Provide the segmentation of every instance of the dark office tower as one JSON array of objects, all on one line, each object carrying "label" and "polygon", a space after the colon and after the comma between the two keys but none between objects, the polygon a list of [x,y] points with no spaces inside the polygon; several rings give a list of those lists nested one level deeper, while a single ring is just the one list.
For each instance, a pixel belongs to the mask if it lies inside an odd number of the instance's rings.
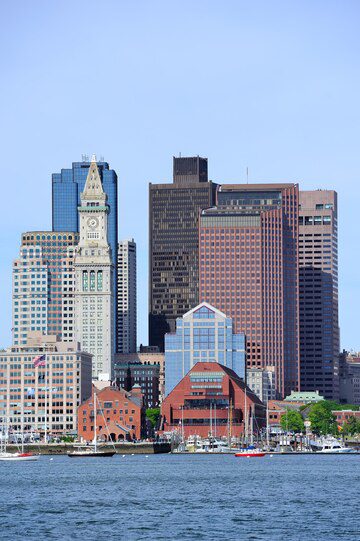
[{"label": "dark office tower", "polygon": [[199,157],[174,158],[173,184],[149,184],[149,344],[164,349],[164,335],[168,332],[175,332],[176,319],[198,304],[199,293],[198,284],[199,280],[198,257],[198,221],[200,210],[212,205],[215,185],[207,180],[207,160]]},{"label": "dark office tower", "polygon": [[208,182],[208,165],[207,158],[202,158],[198,156],[196,157],[173,157],[173,182],[177,184],[179,183]]},{"label": "dark office tower", "polygon": [[300,357],[301,391],[318,390],[325,398],[338,400],[339,394],[339,360],[338,291],[337,218],[337,194],[333,190],[300,191],[299,232],[299,259]]},{"label": "dark office tower", "polygon": [[200,262],[200,302],[207,301],[233,319],[235,333],[245,332],[247,345],[247,367],[254,369],[260,369],[275,373],[274,390],[279,398],[299,388],[298,284],[298,186],[294,184],[247,184],[243,185],[223,185],[218,189],[216,207],[202,211],[200,219]]}]

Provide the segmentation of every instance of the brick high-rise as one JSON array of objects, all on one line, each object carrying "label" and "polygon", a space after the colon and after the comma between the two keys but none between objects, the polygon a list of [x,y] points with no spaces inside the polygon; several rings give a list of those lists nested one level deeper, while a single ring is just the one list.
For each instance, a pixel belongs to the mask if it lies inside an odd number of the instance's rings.
[{"label": "brick high-rise", "polygon": [[300,191],[299,232],[299,240],[300,344],[301,390],[307,391],[318,390],[326,399],[339,399],[339,352],[338,297],[337,212],[337,194],[333,190]]},{"label": "brick high-rise", "polygon": [[200,301],[208,302],[231,317],[234,323],[234,332],[244,332],[247,339],[247,367],[265,369],[269,367],[275,367],[275,390],[280,397],[299,387],[298,282],[298,203],[299,193],[297,184],[242,184],[236,185],[222,185],[217,191],[217,207],[201,211],[199,237]]},{"label": "brick high-rise", "polygon": [[174,158],[173,184],[150,184],[149,189],[149,344],[164,349],[164,335],[168,332],[174,332],[176,319],[198,304],[199,295],[198,240],[198,221],[200,210],[213,204],[214,185],[208,181],[207,170],[207,159],[196,157]]}]

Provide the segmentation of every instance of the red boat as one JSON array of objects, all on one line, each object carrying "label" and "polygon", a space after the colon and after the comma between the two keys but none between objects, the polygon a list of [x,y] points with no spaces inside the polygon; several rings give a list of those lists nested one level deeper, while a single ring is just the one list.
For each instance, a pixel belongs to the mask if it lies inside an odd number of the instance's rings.
[{"label": "red boat", "polygon": [[241,451],[234,454],[235,457],[245,457],[249,458],[258,457],[264,457],[266,454],[267,453],[256,449],[245,449]]}]

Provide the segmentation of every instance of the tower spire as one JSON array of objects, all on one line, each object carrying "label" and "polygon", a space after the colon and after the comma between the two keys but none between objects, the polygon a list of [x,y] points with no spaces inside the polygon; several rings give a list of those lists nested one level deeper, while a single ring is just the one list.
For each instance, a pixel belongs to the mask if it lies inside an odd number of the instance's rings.
[{"label": "tower spire", "polygon": [[84,190],[82,194],[82,198],[87,199],[97,198],[105,195],[104,193],[100,176],[96,161],[96,157],[93,153],[91,160],[90,166],[85,185]]}]

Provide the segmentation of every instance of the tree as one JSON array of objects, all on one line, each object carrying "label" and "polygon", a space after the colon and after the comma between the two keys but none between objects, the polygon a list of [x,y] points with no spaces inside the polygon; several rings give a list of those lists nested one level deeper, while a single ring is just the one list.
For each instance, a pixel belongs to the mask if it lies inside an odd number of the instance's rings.
[{"label": "tree", "polygon": [[323,435],[330,434],[334,435],[338,433],[338,429],[336,419],[332,412],[333,409],[336,409],[336,403],[332,401],[325,401],[318,402],[312,405],[309,412],[308,419],[311,423],[311,428],[312,432],[318,435],[322,434]]},{"label": "tree", "polygon": [[160,408],[150,408],[146,409],[146,417],[150,422],[153,429],[157,426],[160,415]]},{"label": "tree", "polygon": [[292,410],[288,410],[286,413],[281,416],[280,423],[283,430],[289,431],[297,433],[303,432],[305,429],[303,417],[299,411]]},{"label": "tree", "polygon": [[354,416],[350,416],[350,417],[347,422],[345,422],[342,428],[342,433],[345,435],[351,435],[360,434],[360,420],[358,419]]}]

